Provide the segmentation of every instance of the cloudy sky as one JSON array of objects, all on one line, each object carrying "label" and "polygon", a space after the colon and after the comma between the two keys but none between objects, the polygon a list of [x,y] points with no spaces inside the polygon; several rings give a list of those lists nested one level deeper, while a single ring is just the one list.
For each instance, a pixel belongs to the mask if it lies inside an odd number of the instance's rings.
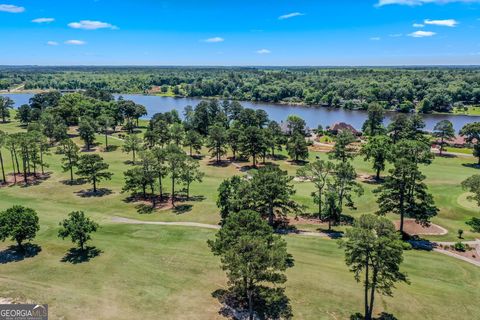
[{"label": "cloudy sky", "polygon": [[38,0],[18,1],[0,0],[0,65],[32,64],[45,65],[313,65],[397,65],[480,64],[480,0],[340,0],[332,1],[310,0],[182,0],[124,0],[120,1],[106,0]]}]

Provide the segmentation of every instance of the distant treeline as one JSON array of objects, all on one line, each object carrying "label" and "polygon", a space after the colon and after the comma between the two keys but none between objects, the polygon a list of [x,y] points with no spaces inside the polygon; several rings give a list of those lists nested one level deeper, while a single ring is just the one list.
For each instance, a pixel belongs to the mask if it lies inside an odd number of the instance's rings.
[{"label": "distant treeline", "polygon": [[356,109],[366,109],[371,102],[379,102],[387,109],[408,112],[414,109],[424,113],[435,112],[449,112],[456,108],[480,104],[480,67],[462,67],[386,68],[251,68],[139,67],[0,67],[0,89],[7,89],[23,84],[25,90],[38,89],[77,90],[84,89],[100,89],[115,93],[142,93],[153,90],[178,96],[193,97],[215,97],[227,99],[281,103],[294,103]]}]

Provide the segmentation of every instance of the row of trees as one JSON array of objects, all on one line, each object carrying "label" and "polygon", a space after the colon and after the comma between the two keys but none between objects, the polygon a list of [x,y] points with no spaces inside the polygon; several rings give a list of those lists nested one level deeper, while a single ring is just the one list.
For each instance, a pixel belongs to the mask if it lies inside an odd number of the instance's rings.
[{"label": "row of trees", "polygon": [[[16,242],[19,250],[24,252],[24,242],[33,240],[40,229],[39,219],[35,210],[22,206],[16,205],[6,210],[0,212],[0,240],[3,241],[9,239]],[[60,228],[57,236],[63,239],[70,238],[72,242],[77,244],[82,251],[85,249],[85,243],[91,239],[91,233],[96,232],[99,226],[82,212],[77,211],[70,213],[68,218],[60,222]]]},{"label": "row of trees", "polygon": [[450,111],[452,107],[480,103],[479,77],[477,68],[416,68],[412,69],[384,68],[369,69],[365,68],[302,68],[280,69],[258,68],[154,68],[135,67],[127,68],[92,68],[82,69],[66,67],[57,69],[29,68],[25,70],[3,70],[0,74],[0,88],[3,83],[24,83],[26,89],[87,89],[91,90],[102,89],[112,92],[142,93],[153,87],[162,87],[162,92],[170,91],[179,96],[202,97],[217,97],[247,101],[286,102],[313,104],[323,104],[329,106],[343,106],[347,108],[367,108],[369,102],[380,102],[387,108],[395,108],[401,111],[409,111],[417,106],[422,112],[443,111]]},{"label": "row of trees", "polygon": [[[239,312],[245,310],[251,320],[257,317],[264,319],[289,319],[293,316],[290,304],[283,285],[288,281],[284,271],[294,266],[294,259],[288,252],[286,243],[262,217],[260,213],[249,209],[230,213],[225,219],[214,240],[209,240],[208,244],[214,255],[220,256],[222,269],[226,271],[229,286],[221,296],[221,302]],[[392,222],[385,218],[372,215],[362,215],[346,233],[344,238],[338,242],[345,251],[345,261],[357,282],[362,282],[364,289],[364,315],[354,315],[355,319],[372,320],[376,293],[391,296],[397,282],[409,282],[406,274],[400,271],[400,265],[403,260],[403,244]]]},{"label": "row of trees", "polygon": [[45,168],[49,166],[44,162],[44,156],[49,153],[49,145],[45,136],[39,131],[35,130],[10,134],[8,134],[0,130],[0,182],[7,183],[4,160],[7,156],[2,153],[1,149],[3,148],[9,151],[12,165],[12,175],[16,184],[17,180],[17,175],[23,175],[24,183],[28,183],[28,178],[31,174],[34,178],[38,178],[40,174],[45,175]]},{"label": "row of trees", "polygon": [[190,193],[190,185],[196,181],[201,182],[205,174],[199,170],[200,165],[198,161],[189,156],[178,146],[174,144],[170,144],[164,148],[160,146],[145,147],[141,144],[136,147],[129,146],[128,140],[133,141],[135,137],[125,140],[124,150],[137,150],[140,154],[140,161],[136,162],[134,157],[132,163],[134,167],[124,172],[125,184],[122,190],[125,192],[131,192],[135,195],[140,193],[145,200],[147,197],[147,188],[151,189],[149,198],[151,198],[153,208],[156,204],[156,188],[161,202],[164,196],[163,183],[163,179],[170,175],[171,183],[171,193],[170,195],[171,203],[174,207],[176,196],[176,187],[178,183],[184,184],[186,191],[186,197],[189,201]]}]

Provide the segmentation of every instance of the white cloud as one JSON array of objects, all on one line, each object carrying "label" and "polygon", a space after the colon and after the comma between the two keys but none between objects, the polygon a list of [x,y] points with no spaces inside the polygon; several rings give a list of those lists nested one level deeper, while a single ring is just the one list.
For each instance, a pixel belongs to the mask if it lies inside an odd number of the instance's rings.
[{"label": "white cloud", "polygon": [[298,12],[294,12],[292,13],[286,14],[278,17],[279,20],[283,20],[293,18],[293,17],[304,16],[305,14]]},{"label": "white cloud", "polygon": [[11,5],[7,4],[0,4],[0,11],[12,13],[21,13],[25,11],[25,8],[20,6]]},{"label": "white cloud", "polygon": [[52,18],[36,18],[38,19],[33,19],[32,22],[35,23],[49,23],[54,21],[56,19]]},{"label": "white cloud", "polygon": [[424,24],[418,23],[414,23],[412,26],[416,28],[420,28],[424,27]]},{"label": "white cloud", "polygon": [[48,40],[47,45],[52,46],[57,46],[60,44],[58,42],[54,41],[49,41]]},{"label": "white cloud", "polygon": [[109,23],[98,21],[84,20],[80,20],[82,21],[69,23],[68,26],[75,29],[93,30],[102,29],[110,29],[115,30],[113,29],[118,29],[117,27]]},{"label": "white cloud", "polygon": [[85,41],[79,40],[69,40],[65,41],[65,44],[72,45],[85,45],[86,43]]},{"label": "white cloud", "polygon": [[430,25],[442,26],[451,27],[455,27],[458,23],[459,22],[453,19],[438,20],[434,20],[426,19],[424,22],[425,24]]},{"label": "white cloud", "polygon": [[435,32],[427,31],[415,31],[417,32],[410,33],[409,36],[417,38],[428,37],[434,36],[436,34]]},{"label": "white cloud", "polygon": [[371,37],[370,40],[375,41],[379,41],[382,39],[379,37]]},{"label": "white cloud", "polygon": [[271,52],[270,50],[266,49],[261,49],[257,51],[255,51],[259,54],[270,54]]},{"label": "white cloud", "polygon": [[218,43],[226,41],[223,38],[219,37],[212,37],[214,38],[209,38],[202,41],[209,43]]},{"label": "white cloud", "polygon": [[441,4],[456,3],[454,2],[461,3],[476,3],[480,2],[480,0],[379,0],[379,2],[375,6],[379,7],[387,5],[400,5],[417,6],[425,4],[433,3],[434,4]]}]

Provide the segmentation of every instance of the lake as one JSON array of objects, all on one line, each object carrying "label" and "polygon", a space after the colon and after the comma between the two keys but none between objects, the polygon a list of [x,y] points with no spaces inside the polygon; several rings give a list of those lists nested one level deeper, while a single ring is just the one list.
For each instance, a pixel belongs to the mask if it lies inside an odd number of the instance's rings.
[{"label": "lake", "polygon": [[[267,103],[245,102],[240,103],[245,107],[256,109],[262,109],[266,111],[271,119],[279,122],[286,119],[290,115],[297,115],[303,118],[310,128],[316,128],[320,123],[324,128],[337,122],[344,122],[350,124],[357,129],[361,129],[362,125],[367,117],[367,113],[364,111],[339,109],[336,108],[312,107]],[[136,103],[144,105],[147,109],[148,113],[147,119],[156,113],[169,111],[175,108],[182,117],[184,108],[188,105],[195,106],[203,99],[197,98],[178,98],[153,96],[134,94],[123,94],[124,99],[132,100]],[[426,130],[432,131],[436,123],[442,120],[449,120],[453,123],[454,127],[457,132],[466,124],[471,122],[480,121],[480,117],[461,115],[428,114],[430,115],[422,115],[426,124]],[[15,103],[15,108],[28,102],[33,94],[22,93],[20,94],[2,94],[2,96],[9,96]],[[388,124],[395,113],[389,112],[386,117],[385,123]],[[121,95],[115,95],[117,99]]]}]

